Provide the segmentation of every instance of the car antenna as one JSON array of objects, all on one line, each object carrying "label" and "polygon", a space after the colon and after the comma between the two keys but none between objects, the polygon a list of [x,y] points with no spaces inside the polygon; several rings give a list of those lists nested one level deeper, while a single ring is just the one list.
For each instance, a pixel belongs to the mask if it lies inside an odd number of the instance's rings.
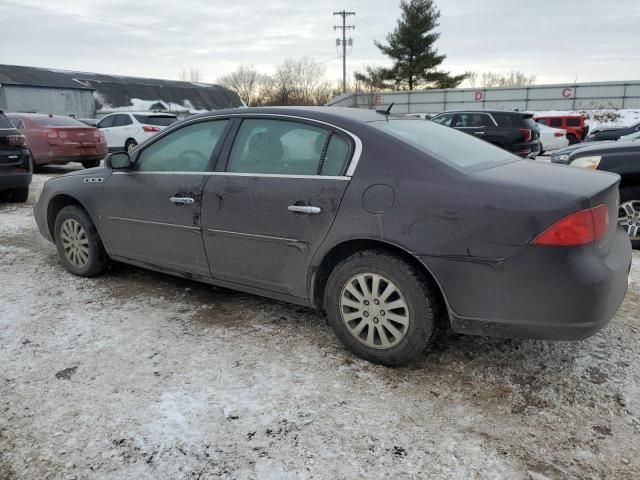
[{"label": "car antenna", "polygon": [[386,110],[384,109],[380,109],[376,110],[376,113],[379,113],[385,115],[390,115],[390,112],[395,103],[393,101]]}]

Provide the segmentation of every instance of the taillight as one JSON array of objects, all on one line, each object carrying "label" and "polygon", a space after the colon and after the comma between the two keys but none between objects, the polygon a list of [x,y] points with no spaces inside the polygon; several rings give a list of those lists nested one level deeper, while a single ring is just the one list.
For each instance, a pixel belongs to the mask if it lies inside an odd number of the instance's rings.
[{"label": "taillight", "polygon": [[100,136],[101,132],[98,129],[94,129],[93,132],[93,138],[97,140],[101,139],[100,138]]},{"label": "taillight", "polygon": [[564,133],[560,132],[554,132],[554,136],[559,138],[560,137],[564,137],[565,135]]},{"label": "taillight", "polygon": [[43,129],[42,131],[42,135],[44,139],[54,139],[58,138],[58,135],[56,131],[52,129]]},{"label": "taillight", "polygon": [[6,137],[10,145],[24,145],[26,142],[26,138],[22,135],[9,135]]},{"label": "taillight", "polygon": [[606,235],[609,227],[609,214],[608,207],[604,204],[593,208],[580,211],[569,215],[557,221],[540,234],[531,242],[533,245],[548,246],[557,246],[566,247],[587,245],[598,241]]},{"label": "taillight", "polygon": [[524,142],[528,142],[531,141],[532,137],[532,130],[527,128],[519,128],[518,130],[523,133],[524,137]]},{"label": "taillight", "polygon": [[158,127],[145,125],[142,127],[144,132],[150,133],[155,132],[159,132],[161,129]]}]

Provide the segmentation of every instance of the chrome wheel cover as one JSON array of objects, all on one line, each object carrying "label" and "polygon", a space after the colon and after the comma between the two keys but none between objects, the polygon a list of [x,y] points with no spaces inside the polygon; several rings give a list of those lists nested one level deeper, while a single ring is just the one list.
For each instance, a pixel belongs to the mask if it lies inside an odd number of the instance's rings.
[{"label": "chrome wheel cover", "polygon": [[78,268],[84,268],[89,261],[89,241],[86,233],[78,221],[68,218],[62,224],[60,231],[60,240],[66,259],[74,266]]},{"label": "chrome wheel cover", "polygon": [[618,215],[618,224],[626,230],[631,240],[640,240],[640,200],[631,200],[620,204]]},{"label": "chrome wheel cover", "polygon": [[365,346],[376,349],[388,349],[394,347],[406,336],[410,321],[408,305],[401,291],[392,281],[381,275],[373,273],[361,273],[352,277],[346,283],[341,292],[339,304],[340,313],[344,324],[352,336]]}]

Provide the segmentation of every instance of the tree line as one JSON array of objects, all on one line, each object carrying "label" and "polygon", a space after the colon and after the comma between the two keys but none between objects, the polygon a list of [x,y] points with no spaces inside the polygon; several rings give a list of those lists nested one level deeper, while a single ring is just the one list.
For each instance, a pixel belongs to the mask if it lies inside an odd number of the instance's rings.
[{"label": "tree line", "polygon": [[[447,57],[438,51],[435,45],[440,36],[438,31],[440,13],[433,0],[400,0],[400,17],[393,32],[388,34],[385,42],[374,42],[379,51],[391,61],[391,67],[368,66],[361,72],[356,72],[348,90],[352,92],[374,92],[392,90],[408,90],[438,88],[456,88],[466,81],[470,87],[518,86],[534,84],[537,76],[515,71],[506,74],[491,72],[482,73],[470,71],[460,75],[453,75],[440,67]],[[260,73],[251,66],[240,66],[236,71],[218,78],[218,83],[236,92],[247,106],[286,105],[324,105],[331,98],[341,92],[339,84],[330,82],[325,78],[326,68],[309,57],[298,59],[288,59],[278,66],[272,75]],[[192,71],[189,76],[199,79],[199,71]],[[187,72],[183,72],[181,77],[187,77]]]}]

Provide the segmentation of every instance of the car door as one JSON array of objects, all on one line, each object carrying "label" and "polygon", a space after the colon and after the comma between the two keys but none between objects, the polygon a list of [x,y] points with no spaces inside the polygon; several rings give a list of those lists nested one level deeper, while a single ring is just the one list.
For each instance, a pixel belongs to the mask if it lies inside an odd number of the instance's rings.
[{"label": "car door", "polygon": [[203,238],[212,276],[220,280],[303,298],[307,297],[307,276],[311,259],[330,229],[349,181],[344,172],[354,150],[354,139],[348,134],[325,124],[284,117],[262,117],[239,120],[234,143],[225,147],[225,159],[218,167],[218,172],[210,177],[204,189],[202,216]]},{"label": "car door", "polygon": [[113,255],[177,271],[209,276],[209,268],[203,245],[201,231],[201,208],[202,190],[207,178],[207,174],[226,133],[228,119],[204,119],[185,124],[162,135],[133,156],[134,164],[130,170],[113,172],[104,183],[102,209],[109,251]]},{"label": "car door", "polygon": [[116,149],[116,144],[114,140],[113,128],[116,115],[112,114],[106,116],[98,122],[96,126],[102,131],[104,135],[109,149]]},{"label": "car door", "polygon": [[111,129],[112,136],[113,138],[114,148],[121,149],[125,149],[125,145],[128,139],[136,137],[136,132],[137,128],[135,127],[129,114],[115,114],[114,123]]}]

